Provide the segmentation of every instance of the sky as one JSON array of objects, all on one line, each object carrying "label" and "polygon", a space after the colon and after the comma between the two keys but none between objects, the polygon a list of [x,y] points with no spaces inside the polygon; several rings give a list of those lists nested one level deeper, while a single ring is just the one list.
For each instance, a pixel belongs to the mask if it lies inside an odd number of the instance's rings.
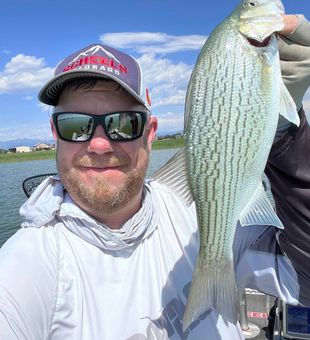
[{"label": "sky", "polygon": [[[117,47],[137,58],[143,66],[145,81],[151,93],[153,114],[159,118],[159,133],[183,131],[184,101],[190,75],[201,47],[214,27],[228,15],[240,0],[219,0],[215,1],[203,0],[134,0],[130,1],[82,0],[2,0],[0,12],[0,142],[24,138],[44,141],[52,139],[49,123],[50,107],[40,103],[37,98],[38,91],[52,76],[57,63],[70,54],[92,43],[102,43]],[[287,13],[303,13],[310,20],[310,0],[282,0]],[[305,107],[310,112],[310,93],[306,96]]]}]

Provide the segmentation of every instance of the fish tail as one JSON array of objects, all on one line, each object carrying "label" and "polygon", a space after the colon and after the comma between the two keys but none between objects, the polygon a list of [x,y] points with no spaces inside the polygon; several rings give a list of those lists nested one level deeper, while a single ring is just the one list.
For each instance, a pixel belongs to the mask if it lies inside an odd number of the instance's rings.
[{"label": "fish tail", "polygon": [[211,308],[215,308],[220,315],[226,320],[236,324],[238,320],[239,310],[238,292],[235,281],[234,269],[232,260],[224,260],[220,262],[215,261],[208,264],[202,261],[197,263],[196,266],[187,302],[183,319],[183,330],[185,331],[191,323],[198,319],[201,314],[207,311]]}]

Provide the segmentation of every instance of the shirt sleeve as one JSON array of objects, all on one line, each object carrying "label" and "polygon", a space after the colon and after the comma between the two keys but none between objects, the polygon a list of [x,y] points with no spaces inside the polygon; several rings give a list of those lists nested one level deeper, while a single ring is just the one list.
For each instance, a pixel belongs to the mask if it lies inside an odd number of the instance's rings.
[{"label": "shirt sleeve", "polygon": [[47,339],[48,337],[55,304],[57,285],[57,246],[55,242],[51,242],[50,237],[51,231],[46,228],[28,228],[20,230],[3,245],[0,251],[0,339],[21,340],[28,340]]},{"label": "shirt sleeve", "polygon": [[[283,37],[279,36],[278,43],[280,58],[282,78],[296,105],[299,111],[302,106],[302,101],[305,94],[310,85],[310,22],[302,15],[297,15],[299,23],[295,31],[287,37]],[[292,124],[291,122],[287,120],[280,114],[279,118],[277,130],[275,138],[276,142],[283,135]]]},{"label": "shirt sleeve", "polygon": [[299,128],[293,125],[289,129],[272,147],[266,169],[266,174],[270,182],[272,192],[275,202],[277,214],[281,220],[285,228],[283,231],[279,231],[277,237],[281,251],[286,255],[293,265],[298,277],[298,283],[300,288],[299,299],[300,303],[305,305],[310,306],[310,126],[302,108],[299,112],[301,123]]}]

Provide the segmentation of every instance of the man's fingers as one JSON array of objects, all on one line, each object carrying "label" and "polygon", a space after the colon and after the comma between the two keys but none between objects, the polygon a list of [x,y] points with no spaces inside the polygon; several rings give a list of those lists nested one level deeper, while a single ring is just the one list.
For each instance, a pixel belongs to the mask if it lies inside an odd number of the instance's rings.
[{"label": "man's fingers", "polygon": [[299,19],[299,24],[292,34],[290,34],[284,38],[292,42],[294,42],[300,45],[306,46],[310,46],[310,35],[306,33],[310,32],[310,23],[305,19],[304,15],[297,15],[298,21]]},{"label": "man's fingers", "polygon": [[299,24],[299,17],[296,15],[287,14],[283,16],[284,25],[283,29],[278,33],[283,36],[288,36],[295,32]]}]

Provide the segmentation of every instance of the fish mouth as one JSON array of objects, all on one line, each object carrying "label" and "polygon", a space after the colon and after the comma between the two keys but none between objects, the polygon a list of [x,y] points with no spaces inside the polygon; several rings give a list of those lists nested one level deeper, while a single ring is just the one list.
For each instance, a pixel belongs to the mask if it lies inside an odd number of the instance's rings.
[{"label": "fish mouth", "polygon": [[271,36],[266,37],[263,41],[259,41],[252,38],[247,38],[247,40],[250,44],[251,45],[255,47],[261,48],[266,47],[269,45],[271,38]]}]

